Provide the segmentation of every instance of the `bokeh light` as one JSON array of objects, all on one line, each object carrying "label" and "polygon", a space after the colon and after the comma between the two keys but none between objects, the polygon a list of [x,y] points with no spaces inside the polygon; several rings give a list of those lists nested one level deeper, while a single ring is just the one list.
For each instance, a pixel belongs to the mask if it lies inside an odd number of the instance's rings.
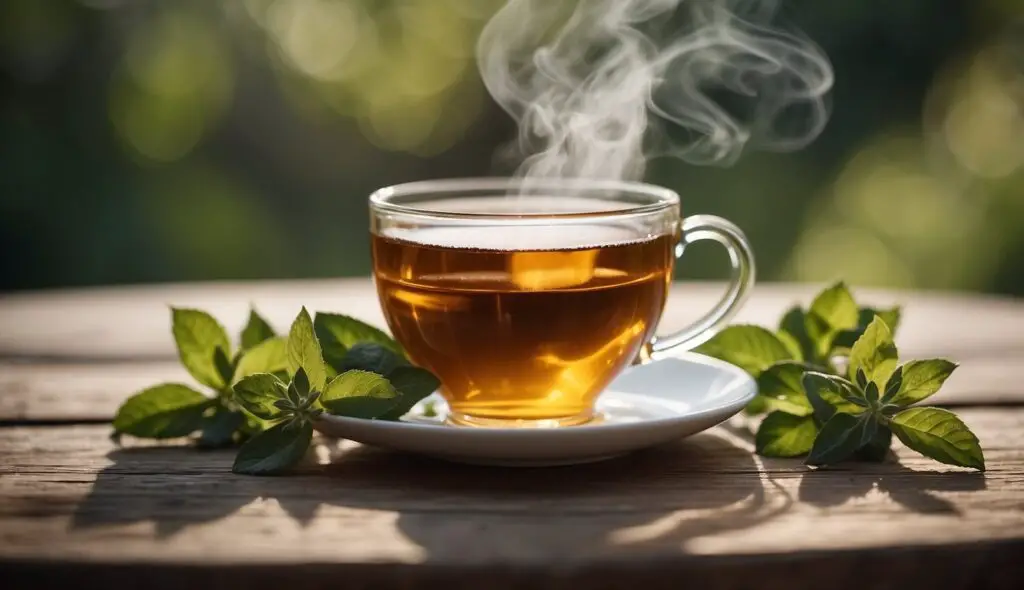
[{"label": "bokeh light", "polygon": [[[488,97],[477,72],[474,51],[478,32],[505,0],[7,0],[0,3],[0,65],[6,92],[0,107],[0,288],[204,278],[336,276],[368,272],[365,196],[379,186],[415,179],[509,173],[515,130],[510,120]],[[802,2],[789,4],[786,14],[828,53],[838,73],[831,120],[819,140],[792,155],[749,152],[731,169],[712,169],[659,160],[649,167],[649,179],[680,191],[685,213],[717,213],[736,221],[755,244],[760,279],[824,281],[842,277],[855,284],[915,288],[967,289],[1024,294],[1024,4],[1010,0],[905,0],[895,3]],[[677,275],[684,279],[725,278],[721,252],[710,247],[689,249]]]},{"label": "bokeh light", "polygon": [[129,147],[145,158],[164,162],[179,159],[195,147],[221,116],[231,96],[233,74],[227,52],[216,30],[203,19],[184,10],[165,10],[157,18],[136,30],[129,39],[122,61],[111,80],[110,117],[119,134]]},{"label": "bokeh light", "polygon": [[806,227],[797,243],[787,273],[798,280],[823,280],[841,268],[845,276],[855,272],[861,282],[888,286],[983,290],[1012,250],[1020,246],[1024,215],[1024,102],[1024,61],[1019,60],[1024,41],[1014,34],[1022,30],[1009,25],[986,42],[948,61],[930,84],[923,107],[923,133],[910,128],[877,135],[849,159],[832,185],[809,215]]}]

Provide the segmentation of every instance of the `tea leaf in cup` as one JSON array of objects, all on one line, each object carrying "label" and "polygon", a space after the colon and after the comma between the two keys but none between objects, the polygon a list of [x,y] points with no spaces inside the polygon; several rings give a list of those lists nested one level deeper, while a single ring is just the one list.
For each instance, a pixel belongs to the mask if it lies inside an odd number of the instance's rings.
[{"label": "tea leaf in cup", "polygon": [[215,361],[216,352],[219,348],[226,359],[231,349],[225,329],[208,313],[194,309],[172,308],[172,330],[181,362],[189,372],[198,382],[218,390],[222,389],[227,383]]}]

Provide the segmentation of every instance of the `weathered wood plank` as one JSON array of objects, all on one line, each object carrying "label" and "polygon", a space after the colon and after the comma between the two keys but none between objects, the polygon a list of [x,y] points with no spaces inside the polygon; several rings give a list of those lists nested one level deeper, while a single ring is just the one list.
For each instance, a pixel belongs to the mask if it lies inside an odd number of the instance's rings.
[{"label": "weathered wood plank", "polygon": [[717,556],[755,565],[801,552],[826,558],[856,549],[903,547],[902,551],[963,543],[990,545],[1000,540],[1024,543],[1024,409],[971,409],[961,413],[984,443],[990,471],[983,474],[948,468],[897,448],[897,458],[883,464],[850,464],[824,472],[809,472],[796,460],[764,460],[751,454],[749,442],[729,427],[618,460],[571,468],[514,470],[460,466],[348,444],[321,443],[297,476],[257,478],[230,475],[231,451],[201,452],[175,446],[115,449],[102,426],[0,428],[0,562],[76,561],[94,563],[242,564],[246,563],[425,564],[440,568],[520,567],[549,573],[618,564],[657,566],[700,556]]},{"label": "weathered wood plank", "polygon": [[0,422],[34,421],[91,421],[110,420],[118,407],[128,396],[146,387],[168,381],[194,384],[193,380],[179,363],[172,361],[147,361],[131,363],[114,362],[100,363],[16,363],[0,361]]},{"label": "weathered wood plank", "polygon": [[[286,328],[302,304],[312,310],[337,311],[351,314],[382,327],[384,323],[371,282],[367,279],[180,284],[82,289],[0,295],[0,357],[67,359],[173,359],[173,345],[170,335],[168,305],[200,307],[216,314],[234,334],[244,324],[250,301],[280,329]],[[984,296],[857,289],[857,297],[865,304],[904,305],[904,323],[898,340],[905,354],[916,356],[956,355],[962,358],[990,357],[1018,361],[1024,353],[1024,301]],[[821,285],[761,284],[735,321],[774,325],[792,303],[806,304]],[[676,329],[697,318],[717,300],[724,288],[718,283],[675,283],[666,312],[662,331]]]},{"label": "weathered wood plank", "polygon": [[[294,588],[335,586],[421,588],[678,587],[681,580],[699,580],[701,588],[812,587],[914,586],[923,575],[947,588],[1020,587],[1024,580],[1024,409],[1010,407],[961,411],[984,444],[990,471],[980,475],[942,466],[901,449],[885,464],[851,464],[826,472],[808,472],[798,461],[758,459],[742,431],[728,425],[691,439],[610,462],[572,468],[516,470],[465,467],[324,440],[295,477],[253,478],[230,475],[231,451],[201,452],[175,445],[114,447],[105,426],[0,427],[0,575],[5,587],[73,586],[83,580],[109,586]],[[161,380],[189,380],[173,359],[166,304],[209,308],[237,332],[251,300],[281,329],[302,303],[313,309],[344,311],[383,326],[370,282],[358,280],[161,286],[0,296],[0,422],[107,419],[126,394]],[[899,342],[905,357],[949,356],[964,363],[935,400],[936,404],[1019,403],[1024,399],[1024,304],[1006,299],[864,291],[865,302],[907,305]],[[793,301],[807,301],[815,286],[762,285],[737,321],[772,322]],[[698,315],[718,295],[719,285],[677,285],[665,322],[668,330]]]}]

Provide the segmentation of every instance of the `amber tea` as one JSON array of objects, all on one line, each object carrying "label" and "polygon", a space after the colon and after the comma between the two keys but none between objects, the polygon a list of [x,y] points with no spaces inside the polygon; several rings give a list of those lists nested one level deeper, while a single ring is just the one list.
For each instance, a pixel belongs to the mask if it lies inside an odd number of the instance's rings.
[{"label": "amber tea", "polygon": [[395,232],[389,237],[373,236],[372,248],[377,289],[389,327],[415,363],[430,369],[441,379],[453,421],[478,424],[512,420],[551,420],[560,425],[589,420],[595,398],[625,366],[631,363],[652,336],[664,306],[672,272],[675,235],[666,235],[640,240],[621,239],[624,234],[609,227],[548,227],[506,229],[436,228]]}]

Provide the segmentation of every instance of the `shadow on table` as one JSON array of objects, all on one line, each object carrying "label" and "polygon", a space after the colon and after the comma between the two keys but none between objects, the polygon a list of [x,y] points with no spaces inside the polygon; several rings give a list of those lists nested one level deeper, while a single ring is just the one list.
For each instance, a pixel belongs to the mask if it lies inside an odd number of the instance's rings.
[{"label": "shadow on table", "polygon": [[170,446],[123,448],[112,451],[105,456],[113,463],[100,471],[87,496],[76,508],[71,523],[71,529],[150,522],[155,524],[155,534],[160,537],[169,536],[191,525],[215,521],[235,512],[252,501],[255,496],[249,491],[230,484],[230,468],[234,455],[234,450],[199,451],[189,446]]},{"label": "shadow on table", "polygon": [[[861,461],[851,461],[838,467],[805,472],[801,476],[797,500],[821,507],[837,506],[849,500],[865,496],[874,491],[884,494],[908,510],[921,513],[959,514],[956,505],[930,492],[962,492],[985,490],[987,485],[984,473],[968,472],[917,471],[899,464],[897,455],[889,450],[884,463]],[[753,444],[754,434],[747,427],[728,422],[720,427],[734,436]],[[790,469],[801,459],[775,459],[761,458],[766,470]]]},{"label": "shadow on table", "polygon": [[[193,525],[215,522],[261,499],[273,499],[294,521],[307,526],[323,508],[341,507],[398,512],[396,526],[407,538],[422,547],[428,559],[460,556],[476,551],[534,555],[553,551],[598,552],[615,547],[640,547],[650,542],[684,544],[693,537],[752,527],[783,512],[792,503],[785,492],[767,490],[752,455],[725,435],[708,433],[613,460],[581,466],[518,469],[466,466],[368,447],[344,448],[328,440],[316,450],[325,464],[311,460],[295,474],[284,477],[249,477],[230,474],[234,450],[200,452],[189,447],[126,448],[107,454],[112,463],[101,471],[86,498],[77,506],[71,524],[73,529],[152,522],[156,536],[165,538]],[[277,509],[257,504],[248,509],[253,515]]]},{"label": "shadow on table", "polygon": [[921,513],[950,514],[958,515],[959,511],[953,503],[931,492],[964,492],[984,490],[987,486],[984,473],[974,472],[932,472],[912,470],[895,462],[894,456],[892,452],[884,466],[876,463],[849,463],[838,469],[825,469],[804,474],[799,485],[798,500],[821,507],[836,506],[854,498],[863,497],[873,492],[882,493],[908,510]]},{"label": "shadow on table", "polygon": [[450,560],[480,553],[480,557],[509,556],[557,558],[559,551],[567,556],[625,550],[651,543],[680,545],[695,537],[752,527],[785,511],[791,503],[785,493],[769,494],[751,454],[722,435],[707,433],[613,460],[570,467],[528,468],[470,467],[364,447],[335,453],[324,471],[332,477],[323,484],[332,486],[333,504],[351,507],[398,511],[397,527],[407,538],[423,548],[428,559]]},{"label": "shadow on table", "polygon": [[[587,465],[547,468],[503,468],[466,466],[384,450],[325,441],[317,447],[320,463],[312,458],[293,475],[282,477],[246,477],[229,473],[235,450],[199,451],[187,446],[117,449],[106,456],[113,462],[101,471],[87,496],[75,509],[71,524],[73,529],[152,522],[156,537],[167,537],[191,526],[215,522],[247,507],[250,516],[279,515],[276,506],[256,501],[271,499],[300,526],[308,525],[322,511],[340,507],[396,512],[396,527],[411,541],[423,548],[426,558],[444,560],[469,554],[558,557],[557,552],[596,555],[654,544],[686,550],[691,539],[752,528],[785,512],[796,501],[827,508],[877,491],[910,510],[926,513],[957,513],[953,504],[932,492],[974,491],[986,488],[984,474],[916,472],[894,463],[892,456],[886,464],[854,463],[820,472],[793,473],[793,460],[755,459],[738,434],[722,429],[617,459]],[[782,489],[768,474],[775,472],[784,477],[800,476],[799,489]]]}]

